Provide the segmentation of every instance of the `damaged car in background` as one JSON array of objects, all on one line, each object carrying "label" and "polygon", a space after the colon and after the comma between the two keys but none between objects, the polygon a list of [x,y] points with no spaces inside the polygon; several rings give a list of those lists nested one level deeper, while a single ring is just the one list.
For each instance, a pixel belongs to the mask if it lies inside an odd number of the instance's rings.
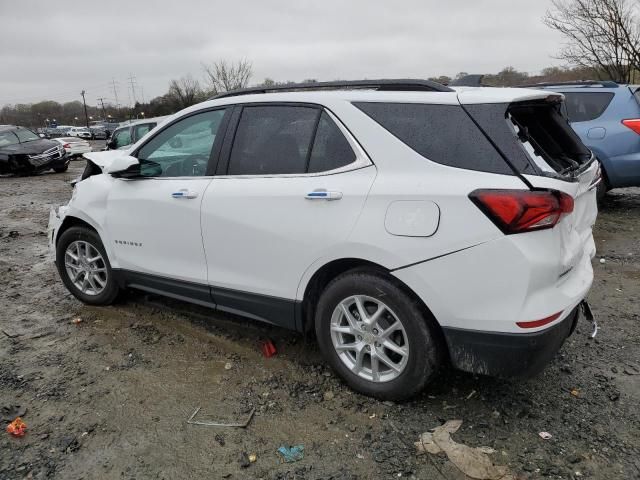
[{"label": "damaged car in background", "polygon": [[20,126],[0,125],[0,174],[15,174],[26,175],[35,174],[52,169],[59,174],[67,170],[70,158],[66,153],[63,145],[53,140],[42,138],[31,130]]},{"label": "damaged car in background", "polygon": [[366,80],[251,89],[227,93],[179,112],[126,150],[87,153],[87,167],[68,204],[50,212],[49,241],[62,282],[72,294],[87,305],[113,304],[122,289],[131,288],[169,296],[302,332],[313,332],[328,363],[354,390],[383,399],[403,400],[420,391],[446,363],[464,371],[506,377],[532,375],[542,370],[573,331],[581,315],[593,320],[585,298],[593,281],[592,259],[596,252],[591,230],[597,217],[596,190],[601,178],[599,164],[560,114],[562,95],[539,90],[447,87],[427,80]]}]

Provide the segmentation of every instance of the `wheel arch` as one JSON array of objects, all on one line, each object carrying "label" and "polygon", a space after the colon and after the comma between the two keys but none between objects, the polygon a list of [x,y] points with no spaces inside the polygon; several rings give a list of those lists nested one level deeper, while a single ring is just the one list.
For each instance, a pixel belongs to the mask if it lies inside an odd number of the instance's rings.
[{"label": "wheel arch", "polygon": [[340,258],[328,262],[315,271],[306,285],[301,303],[300,318],[301,322],[300,329],[307,335],[314,330],[315,322],[315,312],[320,296],[328,284],[339,275],[352,271],[364,270],[381,275],[395,284],[417,302],[425,318],[433,327],[434,333],[448,359],[448,350],[443,331],[437,319],[423,299],[419,296],[403,281],[391,274],[390,270],[379,264],[360,258]]}]

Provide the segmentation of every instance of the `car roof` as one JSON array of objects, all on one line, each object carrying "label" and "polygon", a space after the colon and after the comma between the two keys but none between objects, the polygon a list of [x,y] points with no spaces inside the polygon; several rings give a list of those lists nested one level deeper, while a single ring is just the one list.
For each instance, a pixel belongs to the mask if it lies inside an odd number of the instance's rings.
[{"label": "car roof", "polygon": [[335,101],[358,102],[422,103],[459,105],[461,103],[466,104],[489,103],[504,103],[549,98],[549,93],[538,89],[503,88],[481,87],[456,87],[447,91],[380,91],[372,89],[353,89],[306,91],[292,91],[265,93],[247,94],[212,99],[185,109],[180,113],[185,113],[213,106],[254,103],[289,102],[322,104]]}]

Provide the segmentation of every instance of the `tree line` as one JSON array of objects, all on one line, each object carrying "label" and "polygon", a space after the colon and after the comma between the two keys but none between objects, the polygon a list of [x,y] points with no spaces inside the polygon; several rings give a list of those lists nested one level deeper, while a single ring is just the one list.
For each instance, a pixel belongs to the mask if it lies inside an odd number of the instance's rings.
[{"label": "tree line", "polygon": [[[640,81],[640,0],[552,0],[552,8],[548,10],[542,20],[548,27],[560,33],[565,40],[556,57],[569,65],[565,67],[549,67],[536,74],[519,71],[510,65],[497,73],[484,75],[483,85],[501,87],[518,86],[543,82],[560,82],[580,80],[611,80],[621,83],[631,83]],[[231,61],[222,60],[202,65],[202,81],[190,74],[171,80],[166,93],[145,103],[136,103],[133,108],[119,108],[113,105],[87,106],[89,118],[105,120],[111,118],[120,121],[132,118],[151,117],[170,114],[224,92],[246,87],[250,84],[253,74],[252,64],[249,60]],[[59,124],[83,125],[85,121],[83,106],[79,101],[60,103],[50,100],[31,104],[6,105],[0,111],[0,124],[14,124],[34,127],[41,127],[54,120]],[[455,77],[438,76],[429,78],[445,85],[468,74],[460,71]],[[290,85],[296,83],[289,81],[277,81],[267,78],[256,86]],[[307,78],[304,82],[315,81]]]}]

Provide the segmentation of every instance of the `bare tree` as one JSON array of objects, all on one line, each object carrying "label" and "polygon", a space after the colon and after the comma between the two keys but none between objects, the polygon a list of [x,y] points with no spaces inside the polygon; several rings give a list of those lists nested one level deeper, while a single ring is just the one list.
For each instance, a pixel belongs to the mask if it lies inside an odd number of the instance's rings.
[{"label": "bare tree", "polygon": [[171,80],[167,97],[176,109],[181,109],[192,105],[202,100],[203,96],[203,92],[199,82],[189,74],[177,80]]},{"label": "bare tree", "polygon": [[252,64],[248,61],[243,59],[235,63],[224,60],[214,62],[208,65],[204,64],[202,65],[209,88],[211,94],[216,94],[247,87],[252,74]]},{"label": "bare tree", "polygon": [[629,83],[636,71],[640,70],[640,24],[638,20],[638,3],[631,4],[628,0],[552,0],[553,8],[547,12],[543,19],[546,25],[562,34],[567,42],[559,54],[560,58],[574,65],[592,68],[615,81]]}]

